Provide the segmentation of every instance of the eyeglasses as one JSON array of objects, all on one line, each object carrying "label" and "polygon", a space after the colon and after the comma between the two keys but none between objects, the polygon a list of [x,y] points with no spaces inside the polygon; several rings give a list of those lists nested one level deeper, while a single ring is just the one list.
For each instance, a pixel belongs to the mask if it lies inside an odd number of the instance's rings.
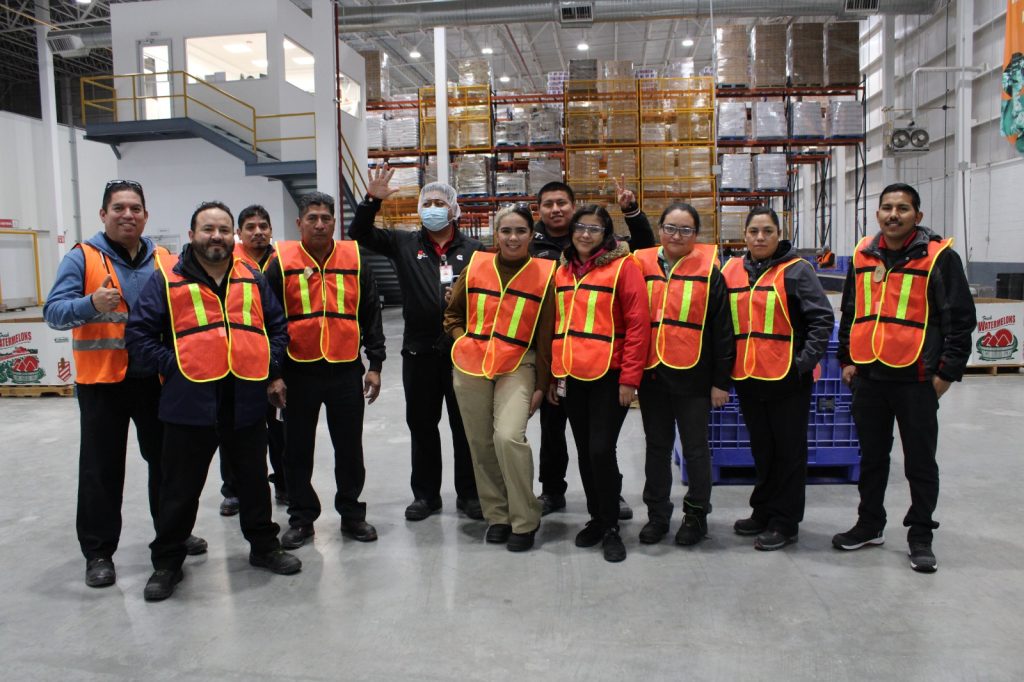
[{"label": "eyeglasses", "polygon": [[115,179],[107,182],[105,187],[105,191],[118,187],[125,186],[137,191],[141,191],[143,189],[140,183],[136,181],[124,179]]},{"label": "eyeglasses", "polygon": [[573,229],[576,233],[594,235],[604,234],[605,228],[602,226],[579,223],[573,224]]},{"label": "eyeglasses", "polygon": [[662,231],[669,235],[677,235],[683,237],[689,237],[695,235],[697,232],[697,228],[689,226],[678,226],[670,224],[664,224],[660,226],[661,231]]}]

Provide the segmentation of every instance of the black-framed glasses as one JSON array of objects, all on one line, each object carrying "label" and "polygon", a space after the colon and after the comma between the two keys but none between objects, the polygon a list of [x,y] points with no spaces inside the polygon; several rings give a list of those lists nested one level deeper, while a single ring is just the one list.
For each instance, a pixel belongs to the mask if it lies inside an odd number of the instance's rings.
[{"label": "black-framed glasses", "polygon": [[605,230],[603,226],[580,223],[574,223],[573,228],[574,232],[582,234],[585,233],[591,235],[596,235],[603,234]]},{"label": "black-framed glasses", "polygon": [[127,187],[140,192],[143,189],[141,184],[137,181],[125,179],[115,179],[107,182],[105,187],[105,191],[117,187]]},{"label": "black-framed glasses", "polygon": [[668,235],[677,235],[683,237],[689,237],[695,235],[697,232],[697,228],[690,226],[679,226],[671,224],[662,224],[659,228]]}]

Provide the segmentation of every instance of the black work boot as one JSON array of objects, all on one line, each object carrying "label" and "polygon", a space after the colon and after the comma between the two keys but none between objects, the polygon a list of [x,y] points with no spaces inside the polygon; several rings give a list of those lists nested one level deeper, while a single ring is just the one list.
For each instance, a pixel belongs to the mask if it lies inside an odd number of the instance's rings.
[{"label": "black work boot", "polygon": [[676,544],[683,546],[695,545],[707,536],[707,514],[709,510],[685,500],[683,504],[684,515],[682,524],[675,537]]}]

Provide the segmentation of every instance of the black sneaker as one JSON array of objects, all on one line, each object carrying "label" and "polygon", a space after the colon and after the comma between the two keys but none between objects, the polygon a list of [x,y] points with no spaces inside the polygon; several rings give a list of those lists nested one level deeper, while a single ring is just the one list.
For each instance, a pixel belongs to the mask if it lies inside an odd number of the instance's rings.
[{"label": "black sneaker", "polygon": [[615,563],[623,561],[626,557],[626,550],[619,534],[618,528],[608,528],[604,534],[602,544],[603,556],[606,561]]},{"label": "black sneaker", "polygon": [[315,533],[314,529],[312,525],[306,526],[298,526],[289,528],[281,537],[280,541],[283,548],[288,549],[295,549],[304,545],[307,539],[313,537]]},{"label": "black sneaker", "polygon": [[249,560],[250,564],[255,567],[265,568],[276,574],[283,575],[290,575],[301,571],[302,563],[298,558],[282,549],[277,549],[263,554],[250,553]]},{"label": "black sneaker", "polygon": [[150,577],[144,589],[144,597],[145,601],[161,601],[167,599],[173,594],[176,584],[182,581],[184,572],[180,569],[173,571],[169,569],[158,569]]},{"label": "black sneaker", "polygon": [[619,496],[619,501],[618,520],[631,520],[634,514],[632,509],[624,499],[622,496]]},{"label": "black sneaker", "polygon": [[795,534],[791,536],[786,535],[775,529],[771,529],[759,534],[755,539],[754,547],[758,550],[765,551],[773,551],[781,549],[790,544],[797,542],[798,536]]},{"label": "black sneaker", "polygon": [[372,542],[378,540],[378,535],[375,527],[363,520],[356,520],[350,521],[343,518],[340,525],[340,532],[344,535],[361,542]]},{"label": "black sneaker", "polygon": [[922,542],[917,542],[909,544],[909,555],[911,568],[915,571],[923,573],[933,573],[937,571],[937,561],[930,544]]},{"label": "black sneaker", "polygon": [[423,520],[436,513],[440,512],[442,505],[440,498],[436,500],[430,501],[423,499],[416,499],[405,509],[405,518],[410,521],[418,521]]},{"label": "black sneaker", "polygon": [[97,588],[106,587],[114,584],[116,580],[116,573],[114,565],[111,559],[106,557],[97,557],[88,560],[85,580],[86,586]]},{"label": "black sneaker", "polygon": [[531,549],[534,545],[537,528],[527,533],[511,533],[508,539],[506,547],[510,552],[522,552]]},{"label": "black sneaker", "polygon": [[503,544],[507,542],[512,532],[511,525],[505,524],[493,524],[488,527],[485,536],[485,542],[493,544]]},{"label": "black sneaker", "polygon": [[542,505],[542,516],[564,509],[566,505],[566,501],[564,495],[560,495],[544,493],[537,497]]},{"label": "black sneaker", "polygon": [[682,546],[691,546],[697,544],[707,536],[707,523],[705,515],[693,514],[685,514],[683,518],[683,522],[675,536],[675,543]]},{"label": "black sneaker", "polygon": [[477,498],[457,498],[456,504],[456,508],[464,513],[469,518],[476,520],[483,520],[484,518],[480,503]]},{"label": "black sneaker", "polygon": [[656,544],[660,542],[669,531],[669,525],[665,522],[651,520],[641,529],[638,540],[643,544]]},{"label": "black sneaker", "polygon": [[734,532],[739,535],[746,536],[758,535],[764,532],[767,528],[767,524],[756,519],[752,517],[737,520],[734,524]]},{"label": "black sneaker", "polygon": [[575,546],[583,548],[587,548],[595,546],[602,541],[604,534],[604,530],[596,519],[591,519],[585,526],[576,536],[575,541]]},{"label": "black sneaker", "polygon": [[191,556],[201,555],[208,551],[208,544],[206,540],[197,536],[190,535],[185,542],[186,555]]},{"label": "black sneaker", "polygon": [[882,531],[873,531],[863,527],[856,525],[845,533],[836,534],[832,539],[832,544],[834,548],[849,551],[859,549],[865,546],[874,545],[880,545],[884,544],[884,539]]},{"label": "black sneaker", "polygon": [[220,505],[219,512],[221,516],[233,516],[238,514],[240,509],[239,497],[225,497]]}]

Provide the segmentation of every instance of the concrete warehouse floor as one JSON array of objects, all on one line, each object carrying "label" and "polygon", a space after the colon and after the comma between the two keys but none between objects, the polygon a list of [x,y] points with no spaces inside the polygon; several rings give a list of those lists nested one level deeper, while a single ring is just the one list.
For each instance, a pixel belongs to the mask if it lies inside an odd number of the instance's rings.
[{"label": "concrete warehouse floor", "polygon": [[[489,680],[548,679],[625,680],[1024,680],[1024,572],[1022,421],[1024,417],[1024,376],[970,376],[942,398],[939,456],[943,482],[935,546],[940,568],[934,576],[910,571],[901,519],[910,501],[897,444],[887,504],[891,521],[885,546],[845,554],[830,548],[830,537],[853,523],[858,498],[854,486],[811,486],[800,542],[784,551],[762,554],[730,530],[734,519],[747,514],[748,487],[715,487],[710,539],[695,548],[638,545],[637,534],[643,523],[643,436],[638,411],[631,411],[618,443],[625,495],[638,514],[622,526],[629,557],[617,566],[602,560],[599,549],[577,549],[571,540],[587,518],[576,465],[571,462],[568,510],[544,518],[535,550],[519,556],[483,543],[485,525],[457,514],[447,451],[443,514],[418,523],[405,522],[402,511],[409,502],[409,445],[400,380],[401,312],[385,311],[388,352],[382,398],[367,410],[364,438],[368,474],[364,498],[381,540],[367,545],[341,538],[333,508],[332,458],[325,423],[320,423],[315,484],[326,507],[314,543],[296,551],[305,564],[302,573],[286,578],[249,567],[237,519],[219,517],[219,470],[212,466],[195,531],[209,541],[209,554],[187,560],[185,580],[167,603],[144,603],[141,592],[151,570],[147,545],[153,534],[146,503],[144,466],[135,443],[130,441],[117,586],[100,590],[87,588],[75,531],[79,410],[73,398],[0,398],[0,467],[4,484],[0,507],[0,668],[10,680]],[[673,534],[679,525],[682,488],[674,489]],[[536,445],[539,426],[535,416],[528,432]],[[285,508],[277,506],[274,519],[286,526]]]}]

